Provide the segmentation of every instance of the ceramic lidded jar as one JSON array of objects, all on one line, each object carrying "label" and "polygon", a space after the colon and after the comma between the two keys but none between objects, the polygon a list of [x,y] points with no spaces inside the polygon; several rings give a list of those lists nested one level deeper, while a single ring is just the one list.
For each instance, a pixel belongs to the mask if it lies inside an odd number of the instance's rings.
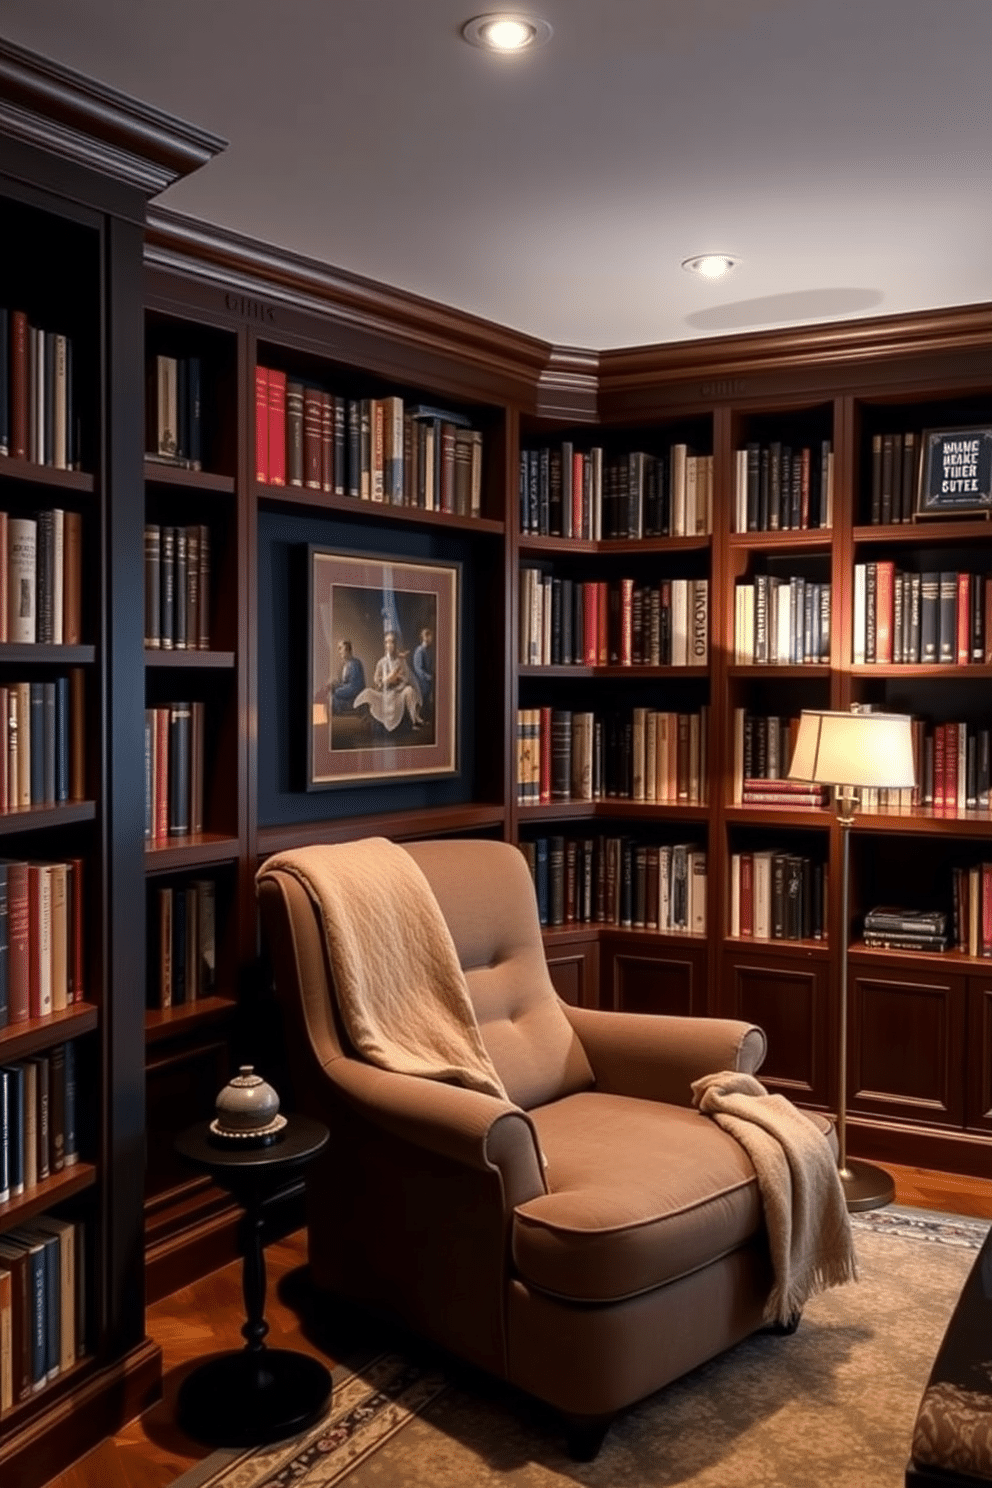
[{"label": "ceramic lidded jar", "polygon": [[236,1076],[221,1090],[216,1099],[216,1129],[220,1134],[239,1135],[258,1134],[272,1129],[277,1120],[279,1112],[279,1097],[274,1088],[255,1072],[252,1065],[243,1065]]}]

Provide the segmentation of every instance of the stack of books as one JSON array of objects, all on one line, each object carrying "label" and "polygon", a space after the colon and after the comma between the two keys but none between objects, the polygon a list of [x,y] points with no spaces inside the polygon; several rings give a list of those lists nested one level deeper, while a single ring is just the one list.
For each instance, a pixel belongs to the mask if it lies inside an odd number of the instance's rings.
[{"label": "stack of books", "polygon": [[866,913],[864,921],[864,941],[867,946],[894,949],[929,951],[944,951],[948,945],[946,912],[936,910],[913,910],[888,906],[879,906]]}]

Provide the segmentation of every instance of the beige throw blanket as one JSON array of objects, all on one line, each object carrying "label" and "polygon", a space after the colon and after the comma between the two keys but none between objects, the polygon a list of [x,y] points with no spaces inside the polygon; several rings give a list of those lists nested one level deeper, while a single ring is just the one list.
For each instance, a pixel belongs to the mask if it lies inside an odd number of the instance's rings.
[{"label": "beige throw blanket", "polygon": [[410,855],[383,837],[351,843],[305,847],[271,857],[259,872],[275,869],[292,874],[307,890],[322,916],[342,1021],[356,1052],[371,1063],[388,1070],[457,1083],[507,1100],[508,1096],[483,1042],[451,935],[428,881]]},{"label": "beige throw blanket", "polygon": [[766,1321],[785,1323],[817,1292],[858,1278],[850,1222],[835,1161],[826,1136],[785,1097],[767,1092],[757,1079],[746,1073],[723,1071],[692,1082],[693,1103],[739,1142],[754,1166],[762,1199],[774,1273],[774,1286],[765,1308]]}]

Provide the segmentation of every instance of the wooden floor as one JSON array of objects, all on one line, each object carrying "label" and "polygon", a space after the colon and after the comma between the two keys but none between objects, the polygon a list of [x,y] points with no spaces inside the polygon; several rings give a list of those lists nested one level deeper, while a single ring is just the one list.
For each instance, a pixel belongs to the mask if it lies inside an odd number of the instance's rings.
[{"label": "wooden floor", "polygon": [[[147,1332],[163,1349],[164,1399],[140,1418],[49,1483],[48,1488],[162,1488],[208,1454],[209,1450],[190,1440],[175,1424],[175,1400],[180,1383],[199,1358],[214,1351],[241,1346],[242,1297],[240,1264],[234,1263],[148,1308]],[[326,1360],[327,1336],[314,1327],[312,1301],[306,1289],[304,1232],[266,1247],[268,1286],[266,1308],[270,1345],[302,1349]],[[888,1165],[896,1180],[896,1201],[905,1205],[992,1219],[992,1182]]]}]

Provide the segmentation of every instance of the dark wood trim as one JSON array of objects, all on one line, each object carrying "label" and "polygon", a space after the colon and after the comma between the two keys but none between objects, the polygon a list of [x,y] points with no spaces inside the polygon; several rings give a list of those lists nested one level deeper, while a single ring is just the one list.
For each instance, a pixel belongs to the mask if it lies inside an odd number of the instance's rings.
[{"label": "dark wood trim", "polygon": [[335,842],[348,841],[370,835],[383,835],[398,841],[411,841],[424,836],[455,835],[477,832],[502,831],[505,810],[499,805],[470,804],[466,805],[362,817],[259,827],[257,833],[257,852],[259,862],[278,851],[315,842]]},{"label": "dark wood trim", "polygon": [[0,132],[135,188],[147,196],[155,195],[201,166],[226,147],[227,141],[8,41],[0,39]]},{"label": "dark wood trim", "polygon": [[15,1424],[0,1437],[0,1480],[24,1488],[37,1488],[150,1406],[161,1396],[162,1354],[159,1346],[144,1338],[134,1348],[104,1368],[92,1369],[92,1360],[68,1374],[61,1389],[57,1381],[29,1403],[35,1408],[22,1425]]}]

